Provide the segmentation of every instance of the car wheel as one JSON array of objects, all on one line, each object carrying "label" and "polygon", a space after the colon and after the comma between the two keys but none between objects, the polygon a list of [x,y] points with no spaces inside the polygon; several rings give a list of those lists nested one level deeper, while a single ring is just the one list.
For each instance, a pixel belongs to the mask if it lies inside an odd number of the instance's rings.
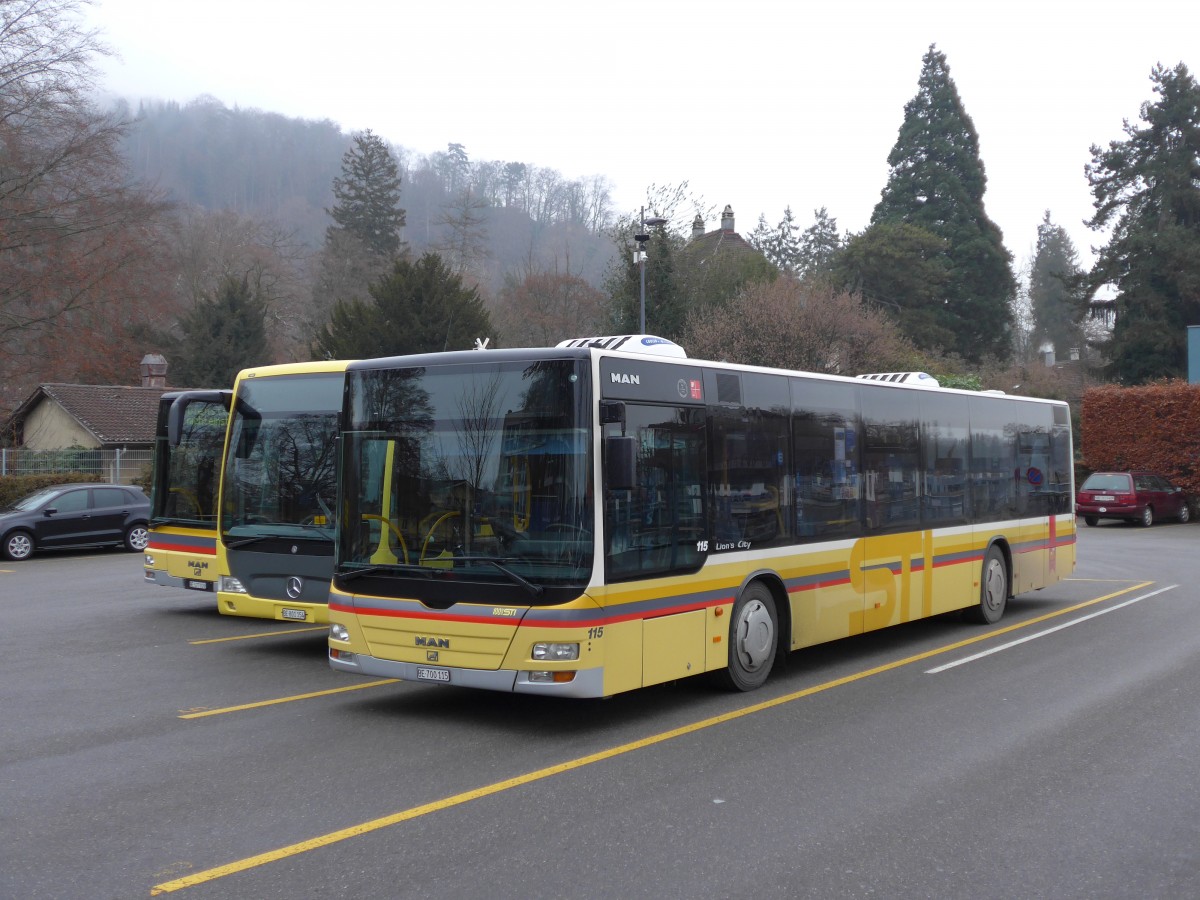
[{"label": "car wheel", "polygon": [[5,558],[15,561],[26,560],[32,553],[34,548],[33,537],[27,532],[19,530],[11,532],[4,540],[3,549]]},{"label": "car wheel", "polygon": [[1139,520],[1140,524],[1144,527],[1149,527],[1153,525],[1154,521],[1154,513],[1151,507],[1147,506],[1143,511]]},{"label": "car wheel", "polygon": [[142,524],[136,524],[131,526],[126,530],[124,538],[124,547],[131,552],[140,552],[145,550],[148,545],[149,539],[148,531],[146,526]]},{"label": "car wheel", "polygon": [[1085,523],[1090,527],[1095,527],[1098,523],[1098,517],[1094,516],[1085,516],[1084,519]]},{"label": "car wheel", "polygon": [[1185,523],[1189,522],[1191,517],[1189,504],[1186,501],[1181,507],[1178,518],[1180,523]]},{"label": "car wheel", "polygon": [[729,630],[728,667],[719,674],[721,682],[731,690],[745,691],[756,689],[766,681],[774,662],[777,651],[778,637],[777,616],[774,597],[769,589],[760,582],[752,582],[743,592],[733,607]]},{"label": "car wheel", "polygon": [[1008,597],[1008,572],[1003,553],[995,546],[991,546],[988,551],[982,566],[979,604],[964,610],[965,617],[970,621],[982,624],[993,624],[999,621],[1005,610]]}]

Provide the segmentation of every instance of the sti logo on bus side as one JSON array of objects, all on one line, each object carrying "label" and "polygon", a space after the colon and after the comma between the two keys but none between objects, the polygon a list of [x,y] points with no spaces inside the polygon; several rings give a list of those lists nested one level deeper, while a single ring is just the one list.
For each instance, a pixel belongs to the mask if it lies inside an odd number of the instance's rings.
[{"label": "sti logo on bus side", "polygon": [[640,385],[640,376],[614,372],[610,374],[611,383],[636,385]]},{"label": "sti logo on bus side", "polygon": [[422,637],[419,636],[415,638],[415,645],[419,647],[433,647],[443,649],[450,649],[450,641],[444,638]]}]

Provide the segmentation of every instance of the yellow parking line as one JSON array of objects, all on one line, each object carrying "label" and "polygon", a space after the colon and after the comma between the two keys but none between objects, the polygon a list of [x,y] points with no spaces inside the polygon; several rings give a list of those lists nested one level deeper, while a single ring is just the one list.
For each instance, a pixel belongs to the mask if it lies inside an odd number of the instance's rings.
[{"label": "yellow parking line", "polygon": [[311,626],[303,628],[292,628],[283,630],[217,638],[188,640],[189,645],[199,645],[253,639],[323,631],[328,631],[328,626]]},{"label": "yellow parking line", "polygon": [[180,719],[196,719],[251,709],[264,707],[369,688],[379,686],[397,683],[400,679],[385,679],[363,683],[358,683],[343,687],[238,705],[229,707],[187,712],[179,715]]},{"label": "yellow parking line", "polygon": [[1146,581],[1079,604],[899,660],[836,679],[779,697],[581,757],[461,793],[240,860],[156,885],[151,890],[151,897],[208,882],[394,825],[538,781],[776,707],[936,656],[1090,606],[1153,584]]}]

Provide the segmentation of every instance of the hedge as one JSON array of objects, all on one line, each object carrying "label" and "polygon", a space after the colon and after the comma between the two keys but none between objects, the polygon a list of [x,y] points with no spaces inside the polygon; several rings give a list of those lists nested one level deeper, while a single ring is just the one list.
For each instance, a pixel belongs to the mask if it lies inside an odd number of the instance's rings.
[{"label": "hedge", "polygon": [[1146,470],[1162,474],[1181,487],[1194,500],[1200,496],[1200,385],[1172,380],[1135,387],[1103,386],[1086,390],[1081,399],[1080,436],[1082,464],[1090,471]]}]

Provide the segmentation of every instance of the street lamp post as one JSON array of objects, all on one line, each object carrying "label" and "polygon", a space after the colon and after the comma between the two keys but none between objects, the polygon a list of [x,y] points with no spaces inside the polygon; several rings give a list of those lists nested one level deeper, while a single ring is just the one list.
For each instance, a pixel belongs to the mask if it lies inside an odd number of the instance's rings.
[{"label": "street lamp post", "polygon": [[646,260],[645,244],[649,241],[650,237],[646,226],[657,226],[665,224],[668,220],[664,217],[654,216],[647,218],[643,205],[640,218],[641,230],[634,236],[638,249],[635,253],[639,268],[640,294],[639,319],[639,334],[646,334],[645,264]]}]

